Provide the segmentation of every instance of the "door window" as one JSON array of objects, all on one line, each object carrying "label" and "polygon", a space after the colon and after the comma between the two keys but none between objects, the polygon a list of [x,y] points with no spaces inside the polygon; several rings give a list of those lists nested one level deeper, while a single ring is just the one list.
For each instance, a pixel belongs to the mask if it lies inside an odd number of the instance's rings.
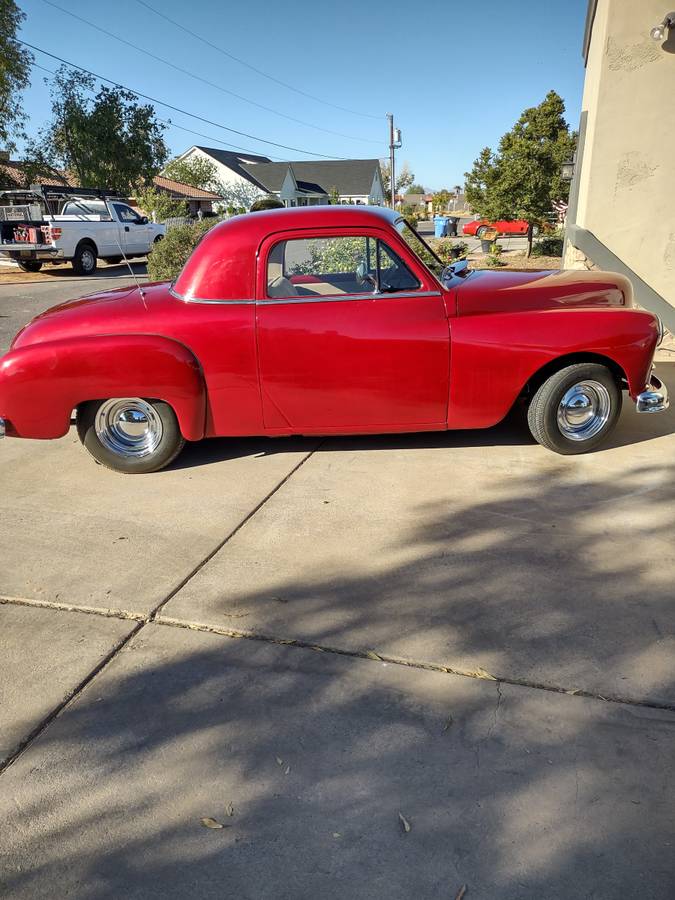
[{"label": "door window", "polygon": [[141,219],[131,207],[123,204],[114,204],[119,220],[126,223],[141,223]]},{"label": "door window", "polygon": [[379,239],[364,236],[317,238],[282,241],[273,247],[268,258],[267,271],[267,297],[274,298],[311,296],[331,296],[344,294],[385,293],[416,290],[420,283],[396,253]]}]

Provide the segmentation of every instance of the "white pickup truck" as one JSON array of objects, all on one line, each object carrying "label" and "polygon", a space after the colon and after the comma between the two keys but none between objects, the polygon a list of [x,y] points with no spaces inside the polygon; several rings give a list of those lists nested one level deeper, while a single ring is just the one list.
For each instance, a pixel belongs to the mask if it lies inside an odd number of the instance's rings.
[{"label": "white pickup truck", "polygon": [[0,257],[14,259],[24,271],[36,272],[47,262],[70,261],[76,275],[90,275],[95,271],[98,259],[116,263],[123,259],[146,255],[165,234],[166,226],[153,223],[141,216],[124,201],[101,191],[34,187],[29,191],[6,191],[0,193]]}]

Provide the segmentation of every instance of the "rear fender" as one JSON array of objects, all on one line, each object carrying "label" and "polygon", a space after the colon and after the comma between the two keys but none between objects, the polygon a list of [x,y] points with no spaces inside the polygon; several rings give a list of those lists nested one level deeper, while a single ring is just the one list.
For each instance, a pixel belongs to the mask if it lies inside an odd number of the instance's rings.
[{"label": "rear fender", "polygon": [[182,435],[189,440],[199,440],[204,436],[206,403],[205,384],[199,363],[190,350],[179,342],[161,335],[131,335],[89,336],[32,344],[11,351],[0,359],[0,416],[9,421],[8,433],[24,438],[46,439],[62,437],[69,430],[72,409],[85,401],[121,397],[142,397],[162,400],[171,405],[177,415]]}]

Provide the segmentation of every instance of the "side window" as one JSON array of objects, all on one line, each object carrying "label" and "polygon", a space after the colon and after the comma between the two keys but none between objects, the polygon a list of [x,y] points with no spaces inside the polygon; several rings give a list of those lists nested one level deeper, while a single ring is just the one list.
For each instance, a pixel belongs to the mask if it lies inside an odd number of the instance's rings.
[{"label": "side window", "polygon": [[131,207],[121,204],[114,204],[114,206],[120,221],[134,223],[140,221],[140,218]]},{"label": "side window", "polygon": [[379,288],[381,292],[409,291],[418,289],[420,285],[418,280],[394,251],[380,240],[378,244],[379,254]]},{"label": "side window", "polygon": [[267,297],[274,298],[313,296],[332,296],[344,294],[360,294],[378,291],[389,292],[418,289],[419,283],[402,261],[389,247],[375,238],[355,236],[351,237],[318,238],[283,241],[275,245],[269,254],[267,266]]}]

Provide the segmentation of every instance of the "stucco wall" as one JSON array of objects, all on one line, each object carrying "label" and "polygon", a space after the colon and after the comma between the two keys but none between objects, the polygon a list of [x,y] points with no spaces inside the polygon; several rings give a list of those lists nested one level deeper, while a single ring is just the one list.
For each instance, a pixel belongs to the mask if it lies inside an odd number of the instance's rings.
[{"label": "stucco wall", "polygon": [[[579,175],[576,224],[592,233],[675,309],[675,37],[673,33],[665,47],[650,38],[650,30],[675,4],[662,0],[598,0],[590,45],[582,107],[588,117]],[[582,257],[569,244],[565,265],[583,265]]]}]

